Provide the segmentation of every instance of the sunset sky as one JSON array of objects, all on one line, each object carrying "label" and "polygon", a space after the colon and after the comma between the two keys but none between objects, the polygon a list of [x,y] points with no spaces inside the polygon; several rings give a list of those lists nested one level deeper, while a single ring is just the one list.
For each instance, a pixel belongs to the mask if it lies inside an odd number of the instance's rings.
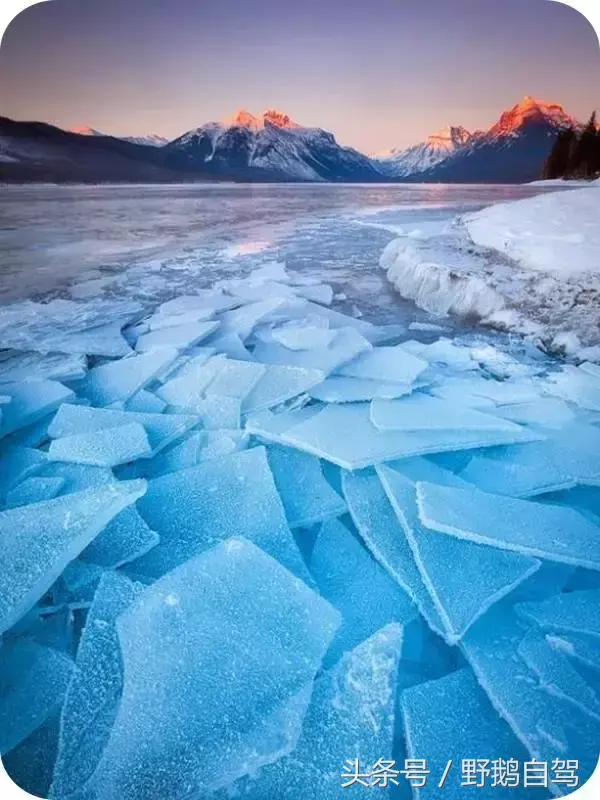
[{"label": "sunset sky", "polygon": [[269,107],[283,110],[300,123],[332,130],[340,142],[370,152],[413,144],[445,124],[461,124],[472,130],[489,126],[503,110],[528,95],[561,102],[573,115],[585,119],[596,106],[600,112],[600,47],[591,25],[573,9],[547,0],[271,0],[54,0],[29,8],[12,23],[0,47],[0,114],[18,119],[44,120],[66,128],[85,125],[116,135],[155,133],[173,138],[208,121],[222,119],[245,107],[256,114]]}]

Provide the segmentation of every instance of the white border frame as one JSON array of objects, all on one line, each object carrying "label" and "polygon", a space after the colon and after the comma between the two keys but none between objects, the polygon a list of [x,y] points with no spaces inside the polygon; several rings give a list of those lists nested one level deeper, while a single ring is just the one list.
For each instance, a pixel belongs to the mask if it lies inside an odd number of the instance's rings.
[{"label": "white border frame", "polygon": [[[48,0],[0,0],[0,40],[6,31],[12,20],[27,8]],[[593,27],[599,40],[600,49],[600,3],[596,0],[548,0],[572,7],[584,16]],[[9,778],[0,760],[0,800],[22,800],[34,798],[21,789]],[[597,800],[600,796],[600,757],[597,767],[592,776],[586,784],[568,796],[578,800]],[[481,0],[485,2],[493,2],[493,0]],[[474,800],[478,797],[475,792]]]}]

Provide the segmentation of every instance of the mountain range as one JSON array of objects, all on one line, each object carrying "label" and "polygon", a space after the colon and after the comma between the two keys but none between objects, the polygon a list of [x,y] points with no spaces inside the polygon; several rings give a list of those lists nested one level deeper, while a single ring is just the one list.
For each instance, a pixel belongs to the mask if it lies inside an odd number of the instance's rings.
[{"label": "mountain range", "polygon": [[210,122],[171,141],[156,135],[117,138],[88,127],[65,131],[44,123],[20,122],[0,117],[0,179],[9,181],[156,182],[209,180],[315,182],[526,182],[537,178],[559,131],[567,127],[580,128],[580,124],[558,104],[540,101],[528,96],[512,108],[502,113],[497,122],[485,131],[470,132],[460,125],[445,128],[412,147],[367,156],[352,148],[340,145],[331,132],[301,125],[282,112],[270,109],[258,117],[244,110],[224,122]]}]

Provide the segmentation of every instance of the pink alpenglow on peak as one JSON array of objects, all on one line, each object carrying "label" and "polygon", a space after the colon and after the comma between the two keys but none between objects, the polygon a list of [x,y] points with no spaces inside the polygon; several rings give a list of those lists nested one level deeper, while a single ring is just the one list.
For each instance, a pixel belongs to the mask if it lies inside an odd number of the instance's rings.
[{"label": "pink alpenglow on peak", "polygon": [[451,151],[464,144],[471,138],[471,134],[467,129],[462,126],[446,126],[428,137],[427,142],[430,146],[439,150],[446,150]]},{"label": "pink alpenglow on peak", "polygon": [[280,128],[299,128],[303,127],[291,119],[289,115],[279,110],[271,109],[264,111],[260,117],[255,116],[250,112],[244,109],[240,109],[232,118],[225,120],[224,124],[227,126],[244,127],[254,131],[262,130],[268,124]]},{"label": "pink alpenglow on peak", "polygon": [[497,136],[506,136],[519,131],[524,125],[535,122],[548,122],[557,128],[578,127],[578,122],[564,110],[563,105],[542,101],[527,95],[523,100],[509,110],[503,112],[499,120],[490,128],[488,135],[492,137]]}]

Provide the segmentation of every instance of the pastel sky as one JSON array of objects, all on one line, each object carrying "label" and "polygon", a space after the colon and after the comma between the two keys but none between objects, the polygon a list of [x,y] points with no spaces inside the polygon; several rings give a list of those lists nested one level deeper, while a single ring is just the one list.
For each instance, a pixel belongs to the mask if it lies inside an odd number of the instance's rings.
[{"label": "pastel sky", "polygon": [[242,107],[258,114],[267,107],[283,110],[300,123],[332,130],[340,141],[368,152],[413,144],[445,124],[461,124],[472,130],[490,126],[501,112],[528,94],[562,103],[569,112],[583,119],[600,106],[600,46],[591,25],[573,9],[549,0],[251,0],[54,0],[27,9],[11,24],[0,47],[0,114],[18,119],[44,120],[66,128],[85,125],[116,135],[155,133],[173,138],[208,121],[226,118]]}]

